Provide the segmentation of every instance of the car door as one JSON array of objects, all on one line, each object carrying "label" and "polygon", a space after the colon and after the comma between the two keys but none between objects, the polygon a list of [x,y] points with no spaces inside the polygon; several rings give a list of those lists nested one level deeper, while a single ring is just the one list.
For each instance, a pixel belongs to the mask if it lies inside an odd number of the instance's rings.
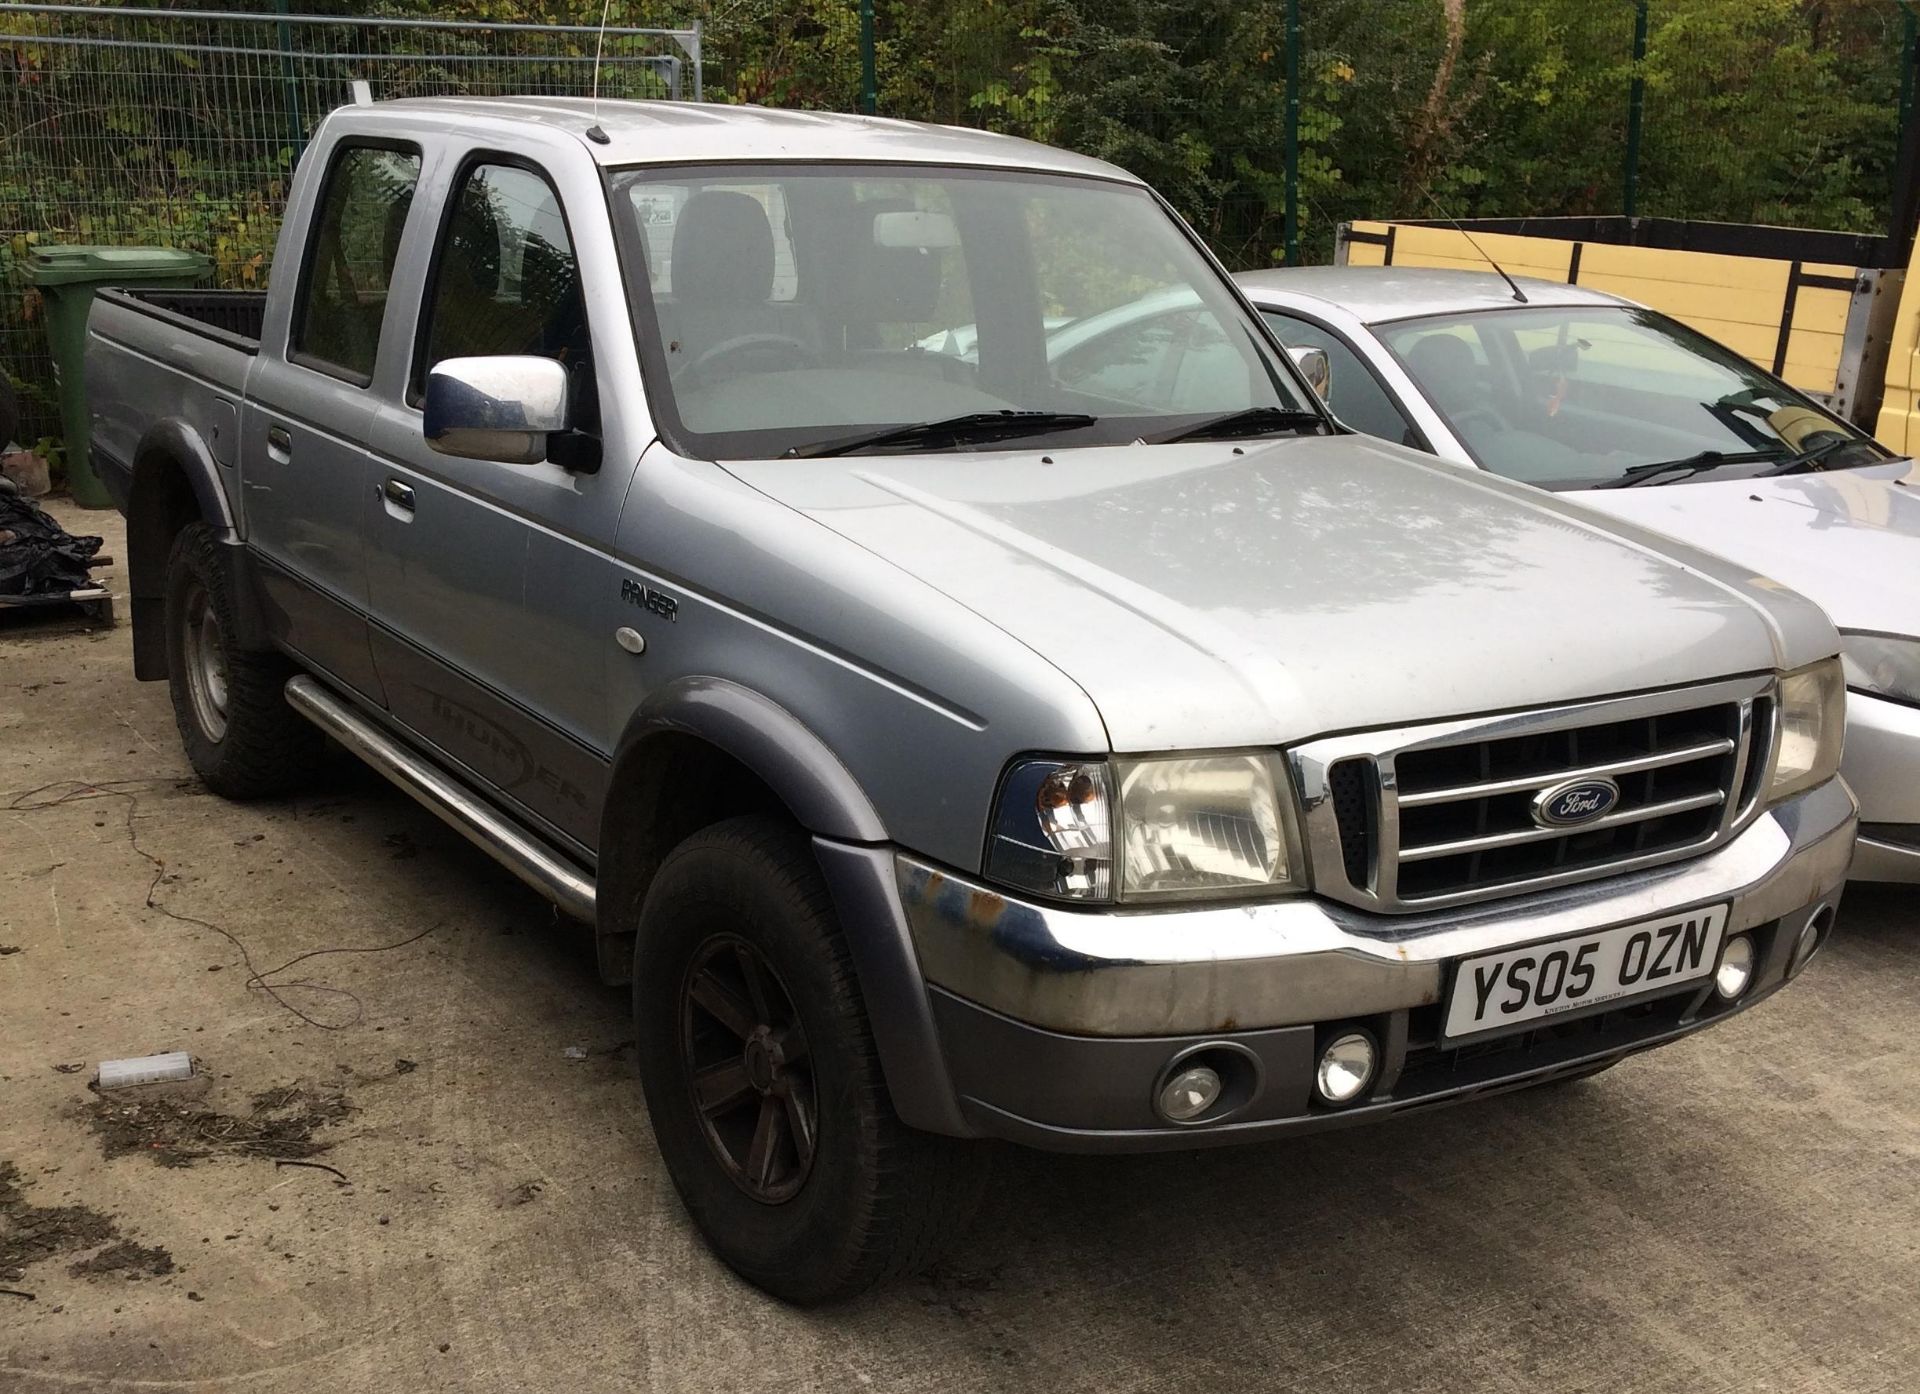
[{"label": "car door", "polygon": [[[556,187],[544,169],[518,156],[476,153],[460,160],[435,230],[409,246],[425,280],[418,316],[371,422],[374,477],[367,491],[372,652],[394,717],[582,851],[594,843],[609,747],[599,726],[603,657],[555,614],[562,607],[527,604],[530,574],[545,598],[585,585],[599,519],[610,530],[627,477],[598,471],[597,390],[590,334],[572,237]],[[570,369],[577,434],[556,444],[556,457],[532,466],[438,454],[423,438],[421,405],[429,368],[445,358],[533,353],[558,359]]]},{"label": "car door", "polygon": [[316,667],[377,700],[380,692],[367,638],[368,586],[362,536],[364,505],[372,476],[364,441],[373,413],[372,383],[398,249],[419,180],[422,154],[418,146],[348,134],[323,153],[318,196],[298,263],[280,270],[295,278],[295,291],[264,330],[241,416],[241,488],[249,542],[261,562],[262,586],[275,636]]}]

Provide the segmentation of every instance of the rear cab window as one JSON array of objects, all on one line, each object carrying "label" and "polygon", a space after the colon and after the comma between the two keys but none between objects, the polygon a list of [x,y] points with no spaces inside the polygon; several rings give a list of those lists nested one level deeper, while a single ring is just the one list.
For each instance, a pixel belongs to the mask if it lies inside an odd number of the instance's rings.
[{"label": "rear cab window", "polygon": [[695,187],[673,182],[636,185],[630,190],[631,215],[647,255],[647,273],[657,292],[668,296],[674,293],[674,248],[682,237],[700,236],[702,211],[696,208],[693,223],[684,224],[682,215],[694,194],[710,192],[743,197],[757,204],[767,224],[771,255],[766,299],[780,304],[795,299],[798,280],[782,185],[765,181],[732,182],[712,180]]},{"label": "rear cab window", "polygon": [[421,154],[417,147],[348,139],[336,147],[324,181],[303,261],[288,348],[289,360],[365,388],[371,382],[397,253],[420,176]]}]

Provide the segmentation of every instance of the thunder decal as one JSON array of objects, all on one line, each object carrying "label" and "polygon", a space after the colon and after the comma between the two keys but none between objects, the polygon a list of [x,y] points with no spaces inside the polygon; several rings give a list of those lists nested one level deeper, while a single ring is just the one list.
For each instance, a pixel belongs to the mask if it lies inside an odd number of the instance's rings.
[{"label": "thunder decal", "polygon": [[513,791],[531,781],[579,808],[588,806],[585,793],[557,772],[539,761],[517,736],[471,708],[422,687],[429,700],[431,713],[445,734],[460,738],[458,745],[442,741],[453,752],[483,768],[474,758],[482,754],[491,758],[487,772],[502,791]]}]

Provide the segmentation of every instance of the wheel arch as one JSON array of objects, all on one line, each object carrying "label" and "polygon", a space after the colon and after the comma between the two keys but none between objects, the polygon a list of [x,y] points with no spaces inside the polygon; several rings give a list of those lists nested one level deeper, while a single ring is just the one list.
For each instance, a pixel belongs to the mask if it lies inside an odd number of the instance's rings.
[{"label": "wheel arch", "polygon": [[662,687],[634,714],[618,747],[601,822],[596,895],[596,942],[601,977],[612,984],[631,982],[635,925],[654,875],[675,846],[701,828],[744,812],[778,812],[809,833],[851,952],[895,1110],[910,1126],[951,1135],[969,1135],[945,1071],[924,980],[892,885],[893,857],[885,824],[855,778],[821,738],[792,713],[761,693],[725,678],[687,677]]},{"label": "wheel arch", "polygon": [[674,846],[702,827],[740,813],[779,810],[813,836],[869,845],[887,840],[884,824],[856,780],[820,737],[774,700],[735,681],[692,675],[673,681],[650,695],[630,719],[615,754],[600,825],[597,922],[601,974],[608,982],[626,982],[630,973],[631,929],[654,873]]},{"label": "wheel arch", "polygon": [[732,756],[772,788],[803,828],[812,833],[849,841],[875,843],[887,840],[886,827],[856,779],[825,742],[799,718],[767,696],[740,683],[716,677],[690,676],[671,682],[648,697],[623,736],[622,750],[663,733],[677,732],[705,740]]},{"label": "wheel arch", "polygon": [[[127,565],[136,679],[161,681],[167,677],[164,614],[166,567],[176,535],[195,521],[209,523],[222,543],[238,546],[235,519],[213,456],[198,431],[175,417],[151,425],[135,448],[127,504]],[[236,637],[257,647],[257,632]],[[249,588],[236,586],[236,599],[250,597]]]}]

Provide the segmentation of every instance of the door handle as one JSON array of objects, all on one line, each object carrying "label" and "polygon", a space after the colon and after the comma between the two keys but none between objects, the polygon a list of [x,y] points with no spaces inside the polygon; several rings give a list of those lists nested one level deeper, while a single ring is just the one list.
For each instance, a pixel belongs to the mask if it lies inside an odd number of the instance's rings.
[{"label": "door handle", "polygon": [[415,494],[412,488],[396,479],[388,478],[381,487],[381,492],[387,503],[411,513],[415,507]]},{"label": "door handle", "polygon": [[292,441],[290,434],[285,428],[275,425],[269,425],[266,435],[269,454],[279,462],[284,463],[290,460]]}]

